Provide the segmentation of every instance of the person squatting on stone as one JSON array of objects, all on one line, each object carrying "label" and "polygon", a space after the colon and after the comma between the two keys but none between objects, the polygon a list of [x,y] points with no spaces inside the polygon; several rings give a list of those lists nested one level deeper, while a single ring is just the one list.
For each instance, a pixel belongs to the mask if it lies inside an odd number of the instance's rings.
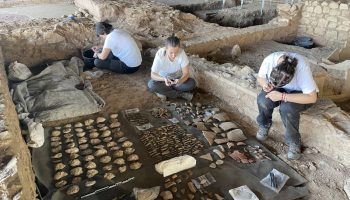
[{"label": "person squatting on stone", "polygon": [[117,73],[126,74],[134,73],[138,70],[140,65],[142,61],[141,53],[135,41],[126,31],[119,29],[114,29],[112,25],[105,22],[96,22],[96,35],[104,39],[104,43],[102,51],[100,46],[95,46],[91,48],[95,52],[94,57],[96,58],[94,62],[95,66],[100,69],[106,69]]},{"label": "person squatting on stone", "polygon": [[168,97],[169,98],[182,98],[189,101],[193,98],[193,94],[191,92],[195,87],[196,83],[194,79],[189,77],[190,75],[190,70],[189,61],[187,56],[185,52],[180,46],[180,39],[173,35],[167,38],[165,43],[165,47],[159,49],[156,54],[151,70],[151,79],[148,83],[149,90],[156,93],[158,97],[164,100]]},{"label": "person squatting on stone", "polygon": [[262,63],[259,71],[257,80],[262,87],[262,90],[258,96],[257,101],[259,113],[257,120],[259,127],[256,137],[258,140],[263,141],[267,139],[269,130],[272,123],[272,114],[275,107],[280,106],[279,109],[282,121],[285,127],[285,138],[286,142],[289,147],[287,155],[288,159],[299,159],[301,151],[301,138],[299,130],[300,112],[301,112],[309,108],[312,104],[316,102],[318,89],[311,72],[309,64],[304,57],[296,53],[284,52],[275,52],[266,57]]}]

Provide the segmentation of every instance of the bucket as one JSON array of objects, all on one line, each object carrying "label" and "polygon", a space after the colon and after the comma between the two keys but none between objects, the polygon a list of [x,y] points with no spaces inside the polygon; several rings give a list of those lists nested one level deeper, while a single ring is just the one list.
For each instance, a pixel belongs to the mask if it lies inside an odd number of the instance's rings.
[{"label": "bucket", "polygon": [[82,51],[82,55],[85,66],[84,67],[84,71],[87,70],[91,69],[95,67],[94,62],[95,58],[93,57],[94,53],[95,52],[91,49],[87,49]]}]

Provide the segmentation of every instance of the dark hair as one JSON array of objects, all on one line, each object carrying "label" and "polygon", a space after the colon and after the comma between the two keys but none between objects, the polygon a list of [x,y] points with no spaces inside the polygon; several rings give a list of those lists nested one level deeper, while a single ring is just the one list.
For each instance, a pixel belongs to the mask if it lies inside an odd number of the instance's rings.
[{"label": "dark hair", "polygon": [[172,47],[176,47],[180,46],[180,39],[178,37],[177,38],[173,32],[172,36],[168,37],[165,42],[165,46],[168,47],[168,46]]},{"label": "dark hair", "polygon": [[289,56],[284,55],[282,58],[283,59],[281,63],[279,63],[276,67],[275,66],[271,72],[270,76],[269,81],[274,87],[282,87],[287,84],[293,79],[296,67],[298,63],[297,59]]},{"label": "dark hair", "polygon": [[97,22],[96,25],[96,34],[97,36],[101,35],[108,34],[113,30],[113,26],[110,24],[106,22]]}]

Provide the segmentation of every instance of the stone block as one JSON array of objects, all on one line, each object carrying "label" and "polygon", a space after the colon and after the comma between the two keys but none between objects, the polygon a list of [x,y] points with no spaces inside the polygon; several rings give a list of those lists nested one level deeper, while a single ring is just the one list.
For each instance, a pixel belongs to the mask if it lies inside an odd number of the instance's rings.
[{"label": "stone block", "polygon": [[324,14],[328,14],[330,12],[330,8],[328,7],[323,7],[323,12]]},{"label": "stone block", "polygon": [[315,36],[316,35],[319,35],[320,36],[325,34],[326,30],[325,28],[317,27],[316,27],[314,31]]},{"label": "stone block", "polygon": [[309,12],[303,12],[302,15],[303,18],[306,18],[311,16]]},{"label": "stone block", "polygon": [[330,9],[329,15],[333,16],[337,16],[341,15],[341,11],[337,9]]},{"label": "stone block", "polygon": [[310,5],[310,2],[309,1],[305,1],[304,4],[304,5],[308,6],[306,5]]},{"label": "stone block", "polygon": [[339,7],[340,10],[348,10],[349,8],[347,4],[341,3]]},{"label": "stone block", "polygon": [[316,27],[317,25],[317,21],[316,20],[312,20],[310,24],[312,25],[310,26]]},{"label": "stone block", "polygon": [[319,2],[317,1],[313,1],[312,4],[312,6],[316,6],[319,5]]},{"label": "stone block", "polygon": [[287,4],[278,4],[277,6],[277,10],[284,11],[285,12],[289,12],[289,11],[291,7],[291,5]]},{"label": "stone block", "polygon": [[350,21],[346,20],[347,21],[343,21],[342,24],[348,26],[350,26]]},{"label": "stone block", "polygon": [[314,9],[314,13],[318,14],[322,14],[323,10],[322,12],[322,7],[318,5],[318,7],[317,5]]},{"label": "stone block", "polygon": [[339,31],[338,34],[338,40],[341,41],[345,41],[349,39],[349,33],[346,31]]},{"label": "stone block", "polygon": [[306,31],[306,33],[312,35],[314,32],[314,28],[310,27],[308,27]]},{"label": "stone block", "polygon": [[335,22],[329,22],[328,24],[328,28],[333,29],[335,29],[337,27],[337,23]]},{"label": "stone block", "polygon": [[300,21],[301,25],[302,24],[308,25],[310,23],[310,19],[306,18],[302,18]]},{"label": "stone block", "polygon": [[338,9],[339,7],[339,3],[332,1],[329,3],[329,7],[332,9]]},{"label": "stone block", "polygon": [[341,12],[341,16],[349,18],[350,14],[349,10],[342,10]]},{"label": "stone block", "polygon": [[325,35],[326,38],[330,40],[336,40],[337,39],[337,35],[338,35],[337,31],[327,31]]},{"label": "stone block", "polygon": [[336,29],[338,31],[349,31],[350,29],[350,27],[348,26],[343,25],[339,25]]},{"label": "stone block", "polygon": [[328,7],[329,3],[328,5],[328,2],[325,1],[321,3],[321,6],[326,7]]},{"label": "stone block", "polygon": [[327,27],[328,21],[322,18],[320,20],[319,18],[318,25],[320,27]]},{"label": "stone block", "polygon": [[306,11],[309,12],[313,12],[314,11],[314,7],[309,6],[309,7],[306,8]]},{"label": "stone block", "polygon": [[337,17],[333,16],[330,16],[326,18],[328,21],[332,22],[336,22],[337,23],[338,21]]}]

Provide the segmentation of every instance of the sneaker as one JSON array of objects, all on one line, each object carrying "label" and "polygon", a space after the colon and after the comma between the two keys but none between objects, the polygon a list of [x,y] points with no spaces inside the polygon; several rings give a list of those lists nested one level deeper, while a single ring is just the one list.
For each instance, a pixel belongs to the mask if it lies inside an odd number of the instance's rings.
[{"label": "sneaker", "polygon": [[301,150],[300,146],[294,145],[290,145],[289,148],[287,156],[288,160],[298,160],[301,156]]},{"label": "sneaker", "polygon": [[187,92],[182,92],[180,95],[180,97],[188,101],[191,101],[193,97],[193,93]]},{"label": "sneaker", "polygon": [[266,127],[259,126],[259,128],[257,132],[256,137],[257,140],[262,141],[266,140],[268,138],[268,134],[269,128],[264,128]]},{"label": "sneaker", "polygon": [[159,97],[161,101],[166,101],[167,99],[168,98],[164,95],[159,93],[154,93],[158,96],[156,97]]}]

